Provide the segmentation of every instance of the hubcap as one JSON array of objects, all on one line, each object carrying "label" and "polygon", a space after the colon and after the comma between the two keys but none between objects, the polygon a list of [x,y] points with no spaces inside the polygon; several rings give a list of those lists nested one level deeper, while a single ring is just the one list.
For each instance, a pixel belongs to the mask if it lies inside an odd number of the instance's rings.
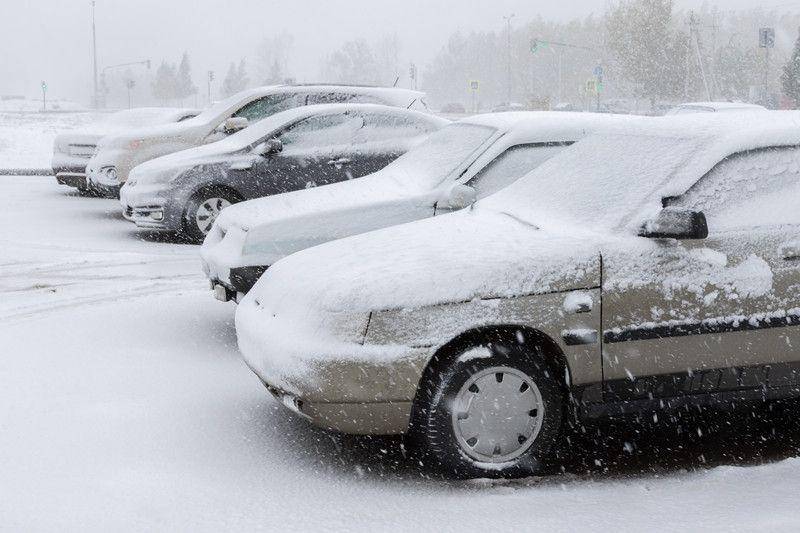
[{"label": "hubcap", "polygon": [[530,377],[515,369],[507,367],[492,367],[475,374],[462,386],[454,401],[452,413],[452,425],[459,446],[468,456],[480,462],[501,463],[516,459],[527,451],[536,439],[541,430],[544,417],[544,406],[539,389]]},{"label": "hubcap", "polygon": [[219,214],[223,209],[231,205],[231,202],[224,198],[215,197],[207,199],[199,205],[195,215],[195,223],[199,229],[204,235],[208,233]]}]

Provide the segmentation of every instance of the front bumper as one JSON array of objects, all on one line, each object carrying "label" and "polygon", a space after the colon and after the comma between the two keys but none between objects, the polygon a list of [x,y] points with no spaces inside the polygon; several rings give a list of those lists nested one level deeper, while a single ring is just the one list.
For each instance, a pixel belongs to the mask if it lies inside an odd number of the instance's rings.
[{"label": "front bumper", "polygon": [[55,173],[55,177],[58,184],[77,188],[83,190],[87,189],[87,182],[85,173],[69,172],[60,171]]},{"label": "front bumper", "polygon": [[356,403],[327,403],[309,402],[297,396],[277,388],[262,380],[263,384],[272,395],[286,408],[317,426],[326,429],[354,435],[400,435],[406,433],[409,427],[412,407],[412,402]]},{"label": "front bumper", "polygon": [[181,227],[183,211],[179,199],[174,197],[166,189],[150,190],[138,190],[125,185],[120,192],[120,202],[125,219],[136,224],[138,228],[171,231],[179,231]]},{"label": "front bumper", "polygon": [[258,302],[252,293],[241,302],[236,314],[236,327],[240,349],[247,364],[267,387],[282,400],[288,396],[299,413],[320,427],[352,434],[373,434],[378,435],[401,434],[408,432],[413,403],[423,371],[435,349],[431,347],[388,346],[370,345],[325,339],[319,328],[279,313]]},{"label": "front bumper", "polygon": [[228,270],[228,281],[224,281],[216,278],[210,278],[211,289],[214,293],[215,298],[223,302],[232,301],[239,302],[252,288],[260,278],[267,270],[269,266],[249,266],[245,267],[232,268]]}]

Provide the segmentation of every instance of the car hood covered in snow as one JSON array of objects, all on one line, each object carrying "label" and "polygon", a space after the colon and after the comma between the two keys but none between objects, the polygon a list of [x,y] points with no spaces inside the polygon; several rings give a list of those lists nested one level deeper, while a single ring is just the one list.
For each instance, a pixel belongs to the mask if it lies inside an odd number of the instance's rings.
[{"label": "car hood covered in snow", "polygon": [[561,233],[541,230],[530,222],[499,212],[477,208],[351,237],[304,250],[277,262],[261,279],[248,295],[247,299],[264,299],[282,311],[289,306],[304,317],[315,310],[326,312],[366,312],[400,308],[410,308],[476,299],[484,299],[594,287],[599,284],[599,256],[595,238],[588,234],[576,236],[574,231]]}]

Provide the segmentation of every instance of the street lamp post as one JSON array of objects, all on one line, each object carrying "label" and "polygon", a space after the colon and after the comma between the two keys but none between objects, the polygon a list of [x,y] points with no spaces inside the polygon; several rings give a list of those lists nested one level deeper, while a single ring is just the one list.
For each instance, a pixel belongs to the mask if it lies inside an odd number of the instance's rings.
[{"label": "street lamp post", "polygon": [[98,106],[99,99],[98,90],[98,71],[97,58],[96,35],[95,13],[96,1],[92,0],[91,2],[92,12],[92,36],[93,58],[93,73],[94,95],[94,106],[95,110]]},{"label": "street lamp post", "polygon": [[503,17],[507,26],[507,101],[510,106],[512,97],[512,19],[516,16],[513,13]]}]

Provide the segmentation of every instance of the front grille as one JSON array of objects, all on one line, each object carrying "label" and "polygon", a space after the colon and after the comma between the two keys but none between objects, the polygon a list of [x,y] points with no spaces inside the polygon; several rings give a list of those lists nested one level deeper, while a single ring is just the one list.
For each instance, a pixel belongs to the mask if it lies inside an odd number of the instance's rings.
[{"label": "front grille", "polygon": [[89,159],[95,155],[97,149],[96,145],[82,144],[69,144],[69,153],[71,156],[84,158]]}]

